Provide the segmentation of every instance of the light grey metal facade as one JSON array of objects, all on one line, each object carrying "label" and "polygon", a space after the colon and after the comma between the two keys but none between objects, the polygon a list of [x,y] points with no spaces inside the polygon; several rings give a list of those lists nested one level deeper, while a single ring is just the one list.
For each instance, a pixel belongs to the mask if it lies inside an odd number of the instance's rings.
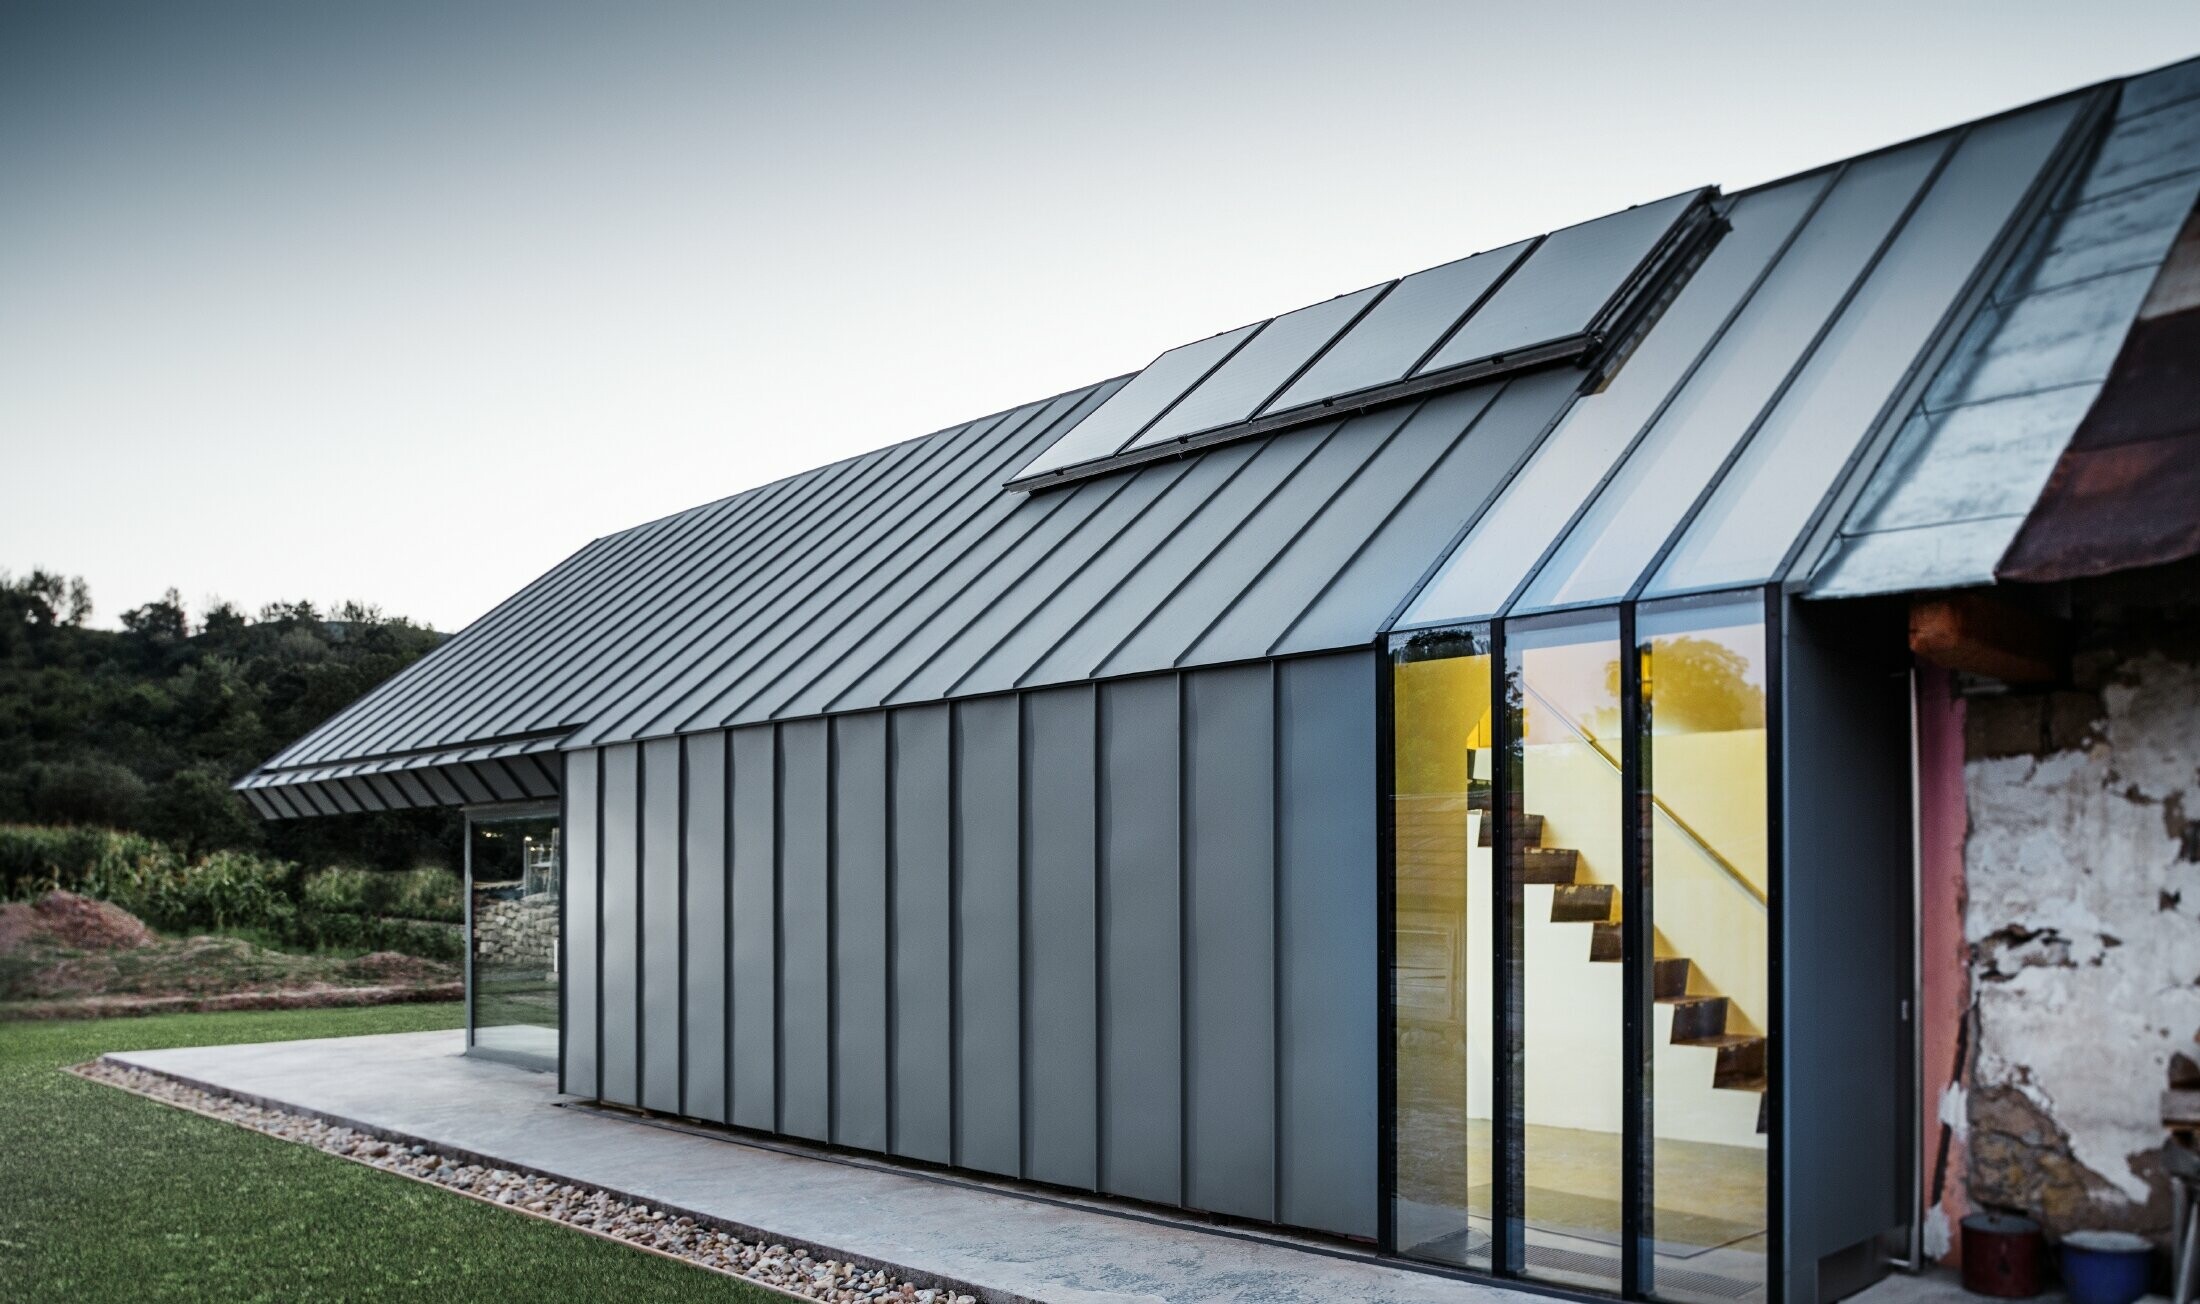
[{"label": "light grey metal facade", "polygon": [[969,1169],[1364,1238],[1376,1234],[1378,1099],[1377,660],[1367,651],[1245,663],[575,750],[567,754],[568,980],[562,1072],[565,1090],[619,1103]]}]

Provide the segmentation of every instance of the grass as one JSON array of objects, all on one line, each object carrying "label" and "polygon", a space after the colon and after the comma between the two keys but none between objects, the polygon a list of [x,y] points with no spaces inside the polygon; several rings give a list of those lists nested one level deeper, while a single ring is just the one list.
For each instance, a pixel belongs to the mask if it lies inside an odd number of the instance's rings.
[{"label": "grass", "polygon": [[58,1070],[107,1051],[437,1029],[459,1025],[460,1007],[450,1004],[327,1010],[173,1015],[122,1020],[0,1024],[0,1282],[9,1300],[131,1301],[148,1300],[622,1300],[717,1301],[759,1304],[777,1297],[719,1275],[688,1267],[67,1075]]}]

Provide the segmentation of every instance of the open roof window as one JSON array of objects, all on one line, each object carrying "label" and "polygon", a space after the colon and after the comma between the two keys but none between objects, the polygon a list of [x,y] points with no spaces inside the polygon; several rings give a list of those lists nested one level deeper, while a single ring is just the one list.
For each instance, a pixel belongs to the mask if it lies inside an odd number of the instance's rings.
[{"label": "open roof window", "polygon": [[1035,490],[1206,446],[1312,422],[1331,415],[1556,362],[1581,360],[1626,333],[1713,228],[1710,190],[1695,190],[1368,288],[1167,351],[1016,474],[1008,488]]}]

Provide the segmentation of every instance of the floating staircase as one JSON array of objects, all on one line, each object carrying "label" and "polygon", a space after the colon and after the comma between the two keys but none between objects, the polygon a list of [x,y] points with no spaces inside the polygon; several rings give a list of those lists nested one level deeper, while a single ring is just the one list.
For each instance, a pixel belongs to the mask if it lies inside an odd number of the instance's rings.
[{"label": "floating staircase", "polygon": [[[1653,959],[1653,998],[1672,1011],[1671,1042],[1716,1051],[1713,1087],[1758,1094],[1757,1133],[1767,1132],[1765,1094],[1768,1086],[1765,1037],[1728,1031],[1731,1004],[1727,996],[1690,989],[1700,986],[1694,965],[1687,957],[1663,956]],[[1615,885],[1576,882],[1580,858],[1577,850],[1542,846],[1546,823],[1541,815],[1523,815],[1513,858],[1517,882],[1554,886],[1550,916],[1552,923],[1590,923],[1589,957],[1592,962],[1621,963],[1624,954],[1619,891]],[[1491,847],[1493,820],[1480,820],[1480,846]],[[1486,811],[1484,801],[1473,804]]]}]

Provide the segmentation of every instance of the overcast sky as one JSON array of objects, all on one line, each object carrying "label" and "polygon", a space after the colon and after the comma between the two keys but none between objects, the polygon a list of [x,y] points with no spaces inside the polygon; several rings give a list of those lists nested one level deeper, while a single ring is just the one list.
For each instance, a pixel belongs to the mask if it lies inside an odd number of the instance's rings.
[{"label": "overcast sky", "polygon": [[1396,275],[1703,183],[1738,188],[2086,83],[2200,53],[2200,4],[1833,2],[1802,18],[1789,7],[1686,4],[889,4],[89,3],[0,3],[0,567],[83,573],[104,623],[173,584],[189,602],[356,598],[454,630],[597,534],[1140,366],[1165,347]]}]

